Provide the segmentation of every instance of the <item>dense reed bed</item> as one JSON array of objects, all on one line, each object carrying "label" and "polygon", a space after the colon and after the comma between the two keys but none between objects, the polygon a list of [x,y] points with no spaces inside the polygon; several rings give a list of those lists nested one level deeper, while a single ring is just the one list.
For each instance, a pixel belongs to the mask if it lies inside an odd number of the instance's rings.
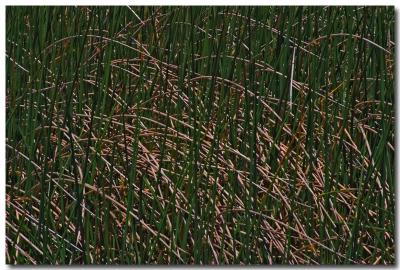
[{"label": "dense reed bed", "polygon": [[6,14],[6,242],[6,261],[10,264],[390,264],[395,263],[394,236],[395,211],[394,138],[394,7],[180,7],[7,7]]}]

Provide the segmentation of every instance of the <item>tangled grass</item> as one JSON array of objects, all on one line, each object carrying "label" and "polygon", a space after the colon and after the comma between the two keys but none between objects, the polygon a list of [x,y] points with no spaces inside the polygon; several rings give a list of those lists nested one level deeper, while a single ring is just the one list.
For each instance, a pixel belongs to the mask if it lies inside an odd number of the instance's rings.
[{"label": "tangled grass", "polygon": [[6,7],[6,155],[6,261],[10,264],[364,264],[394,264],[395,182],[394,165],[394,7],[84,7]]}]

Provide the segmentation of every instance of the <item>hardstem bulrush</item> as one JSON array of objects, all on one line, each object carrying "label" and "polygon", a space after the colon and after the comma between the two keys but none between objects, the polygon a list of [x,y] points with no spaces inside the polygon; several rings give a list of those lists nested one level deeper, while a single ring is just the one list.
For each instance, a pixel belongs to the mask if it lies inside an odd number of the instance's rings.
[{"label": "hardstem bulrush", "polygon": [[6,263],[11,264],[219,264],[395,264],[394,84],[395,28],[394,7],[334,6],[321,7],[217,6],[197,7],[81,6],[6,6]]}]

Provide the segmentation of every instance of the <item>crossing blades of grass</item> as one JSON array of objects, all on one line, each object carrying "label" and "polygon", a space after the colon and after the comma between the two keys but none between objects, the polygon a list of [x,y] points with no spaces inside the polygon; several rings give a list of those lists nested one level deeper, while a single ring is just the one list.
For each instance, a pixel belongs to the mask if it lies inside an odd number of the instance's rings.
[{"label": "crossing blades of grass", "polygon": [[139,7],[135,6],[93,7],[16,7],[8,6],[6,10],[6,137],[6,210],[6,261],[11,264],[394,264],[394,240],[395,204],[394,149],[394,7],[200,7]]}]

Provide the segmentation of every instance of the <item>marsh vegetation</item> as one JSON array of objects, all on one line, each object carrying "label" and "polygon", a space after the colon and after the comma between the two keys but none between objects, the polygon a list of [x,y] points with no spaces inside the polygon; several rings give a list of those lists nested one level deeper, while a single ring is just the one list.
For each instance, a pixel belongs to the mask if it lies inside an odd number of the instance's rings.
[{"label": "marsh vegetation", "polygon": [[358,264],[393,264],[395,260],[394,239],[395,212],[394,137],[394,7],[39,7],[7,7],[6,14],[6,206],[6,261],[10,264]]}]

